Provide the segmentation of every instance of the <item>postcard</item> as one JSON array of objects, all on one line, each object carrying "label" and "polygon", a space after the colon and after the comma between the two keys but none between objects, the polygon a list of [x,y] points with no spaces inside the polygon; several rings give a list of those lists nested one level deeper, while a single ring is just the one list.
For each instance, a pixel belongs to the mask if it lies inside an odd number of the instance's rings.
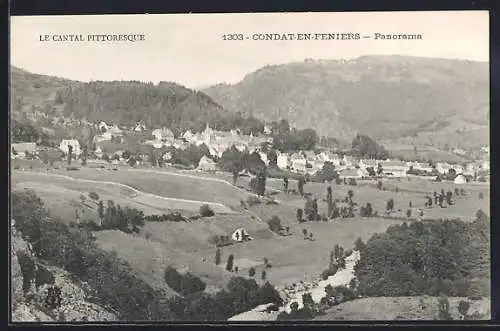
[{"label": "postcard", "polygon": [[48,323],[103,322],[194,322],[452,320],[490,320],[489,16],[487,11],[419,11],[415,12],[354,12],[45,16],[11,16],[10,30],[11,198],[11,321]]}]

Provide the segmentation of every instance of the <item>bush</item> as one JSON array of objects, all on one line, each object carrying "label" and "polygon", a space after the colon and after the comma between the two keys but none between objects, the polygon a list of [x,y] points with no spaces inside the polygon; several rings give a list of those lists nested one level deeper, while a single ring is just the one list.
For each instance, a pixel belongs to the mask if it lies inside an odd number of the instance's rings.
[{"label": "bush", "polygon": [[80,168],[73,166],[69,166],[65,169],[68,171],[75,171],[80,170]]},{"label": "bush", "polygon": [[273,216],[268,222],[269,229],[274,232],[277,233],[281,231],[282,230],[281,221],[278,216]]},{"label": "bush", "polygon": [[250,277],[254,277],[256,273],[256,271],[254,267],[251,267],[249,270],[249,275]]},{"label": "bush", "polygon": [[88,197],[89,195],[89,198],[95,201],[99,201],[99,195],[95,192],[89,192]]},{"label": "bush", "polygon": [[36,271],[35,280],[37,288],[46,284],[51,285],[55,284],[55,278],[53,274],[43,266],[39,265],[37,270]]},{"label": "bush", "polygon": [[202,217],[211,217],[215,215],[215,214],[211,208],[206,204],[201,206],[199,212]]},{"label": "bush", "polygon": [[259,198],[255,196],[251,196],[247,198],[247,202],[248,206],[252,206],[257,205],[262,203],[262,200]]}]

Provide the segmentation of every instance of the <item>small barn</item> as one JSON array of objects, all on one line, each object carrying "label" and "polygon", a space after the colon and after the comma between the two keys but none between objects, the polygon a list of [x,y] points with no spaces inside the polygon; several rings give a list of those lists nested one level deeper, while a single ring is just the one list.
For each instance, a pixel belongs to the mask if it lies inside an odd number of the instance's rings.
[{"label": "small barn", "polygon": [[240,229],[235,230],[231,237],[232,240],[234,241],[241,242],[246,241],[254,239],[253,238],[249,236],[248,232],[243,228],[238,228]]}]

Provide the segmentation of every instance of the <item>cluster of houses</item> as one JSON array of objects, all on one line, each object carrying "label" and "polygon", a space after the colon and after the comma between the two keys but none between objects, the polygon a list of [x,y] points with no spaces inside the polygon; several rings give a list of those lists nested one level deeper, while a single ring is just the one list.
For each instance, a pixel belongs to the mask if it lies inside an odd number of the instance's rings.
[{"label": "cluster of houses", "polygon": [[[342,155],[329,151],[325,151],[318,153],[311,151],[303,151],[292,153],[277,152],[277,168],[297,173],[313,175],[322,169],[326,162],[331,162],[341,178],[362,178],[370,176],[369,167],[384,177],[407,177],[413,174],[409,169],[421,175],[449,174],[453,169],[459,182],[467,177],[473,177],[480,171],[489,171],[489,161],[478,161],[465,165],[440,162],[433,165],[420,162],[407,162],[399,160],[390,160],[358,159],[348,155]],[[240,151],[257,152],[264,163],[269,164],[267,153],[261,150],[263,144],[272,144],[272,138],[268,135],[257,136],[241,134],[238,130],[232,130],[228,132],[214,130],[207,124],[203,132],[194,133],[188,129],[177,138],[169,128],[157,128],[151,131],[150,139],[141,142],[144,146],[151,146],[156,149],[167,147],[184,150],[191,145],[199,146],[203,144],[207,146],[211,157],[203,156],[199,163],[198,169],[204,171],[212,171],[217,169],[214,159],[221,157],[224,151],[233,146]],[[147,129],[144,123],[140,122],[133,127],[124,129],[101,121],[94,125],[99,134],[94,137],[95,149],[94,154],[99,158],[103,156],[102,143],[112,140],[123,142],[123,136],[125,131],[143,132]],[[39,150],[35,142],[12,144],[12,158],[23,158],[27,155],[36,156]],[[77,139],[66,139],[61,141],[59,148],[64,154],[68,154],[71,145],[73,154],[77,159],[82,152],[80,144]],[[165,153],[162,157],[167,163],[171,157],[171,153]],[[489,152],[489,148],[485,146],[485,152]]]},{"label": "cluster of houses", "polygon": [[305,151],[294,153],[277,153],[277,166],[283,170],[287,170],[298,173],[313,175],[323,168],[325,162],[331,162],[341,178],[362,178],[370,176],[369,167],[377,172],[380,168],[380,176],[398,178],[411,176],[411,169],[415,170],[415,173],[426,175],[435,178],[436,174],[447,175],[453,170],[457,176],[456,181],[458,182],[465,181],[467,177],[473,177],[480,171],[489,171],[489,161],[476,162],[465,165],[457,164],[452,164],[445,162],[439,162],[434,165],[427,163],[396,160],[386,159],[387,160],[364,159],[358,159],[347,155],[341,156],[332,152],[323,152],[316,154],[312,151]]}]

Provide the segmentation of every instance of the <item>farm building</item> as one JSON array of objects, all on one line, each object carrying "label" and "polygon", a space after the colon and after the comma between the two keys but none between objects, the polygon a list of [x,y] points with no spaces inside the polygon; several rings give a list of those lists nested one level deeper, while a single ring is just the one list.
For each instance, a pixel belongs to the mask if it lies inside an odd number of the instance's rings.
[{"label": "farm building", "polygon": [[37,143],[13,143],[11,146],[11,151],[13,155],[17,155],[17,157],[24,157],[28,154],[34,155],[38,154],[38,150],[36,144]]},{"label": "farm building", "polygon": [[291,166],[291,161],[289,155],[285,153],[282,153],[277,156],[277,166],[281,169],[289,169],[287,168]]},{"label": "farm building", "polygon": [[67,140],[63,140],[60,144],[59,149],[65,153],[66,154],[68,154],[69,150],[69,146],[72,146],[72,152],[77,158],[81,153],[81,151],[79,142],[75,139],[71,139]]},{"label": "farm building", "polygon": [[198,170],[207,171],[214,171],[217,169],[216,164],[215,162],[206,156],[205,155],[199,160]]},{"label": "farm building", "polygon": [[383,161],[381,165],[383,169],[383,173],[388,176],[395,177],[404,177],[406,176],[406,172],[409,170],[409,166],[404,162],[395,160],[391,160],[387,161]]},{"label": "farm building", "polygon": [[454,180],[454,183],[457,184],[465,184],[467,181],[466,177],[464,175],[460,174],[461,175],[456,176]]},{"label": "farm building", "polygon": [[231,239],[238,242],[249,241],[247,240],[252,240],[253,238],[249,236],[248,232],[243,228],[239,228],[232,234]]}]

